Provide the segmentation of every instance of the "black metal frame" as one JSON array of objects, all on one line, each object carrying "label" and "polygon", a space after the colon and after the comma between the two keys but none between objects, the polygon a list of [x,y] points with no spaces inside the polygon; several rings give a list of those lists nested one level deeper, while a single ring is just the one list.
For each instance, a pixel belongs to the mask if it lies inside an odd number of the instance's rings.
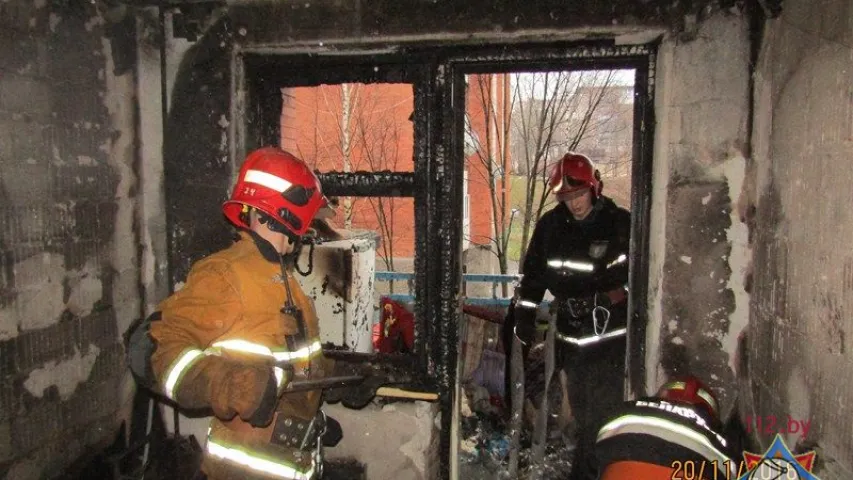
[{"label": "black metal frame", "polygon": [[627,367],[629,394],[633,396],[644,395],[646,371],[645,364],[646,340],[646,330],[648,319],[649,266],[652,177],[653,172],[652,163],[654,144],[655,118],[654,107],[656,51],[658,46],[654,44],[644,64],[638,64],[635,73],[633,162],[632,167],[632,219],[631,242],[630,276],[628,334],[627,338],[628,358]]},{"label": "black metal frame", "polygon": [[636,72],[632,199],[632,252],[630,282],[629,378],[635,391],[644,383],[644,364],[651,179],[654,114],[653,104],[655,45],[616,46],[609,42],[577,44],[561,43],[473,47],[414,47],[384,56],[286,56],[247,52],[240,53],[238,70],[242,85],[233,86],[246,97],[243,144],[236,144],[238,154],[262,144],[278,144],[282,86],[309,86],[324,83],[362,82],[367,83],[405,82],[414,85],[414,172],[324,172],[320,175],[326,192],[331,195],[413,197],[415,202],[415,318],[416,324],[415,373],[440,394],[441,426],[440,431],[438,477],[449,478],[458,344],[457,324],[460,314],[463,170],[465,74],[554,70],[584,70],[608,68],[633,68]]},{"label": "black metal frame", "polygon": [[[653,141],[654,137],[654,70],[657,45],[616,46],[606,42],[591,44],[552,44],[541,46],[532,45],[466,49],[447,59],[449,83],[464,85],[464,76],[468,74],[524,72],[554,70],[584,70],[614,68],[635,69],[635,97],[631,213],[632,218],[629,293],[629,318],[627,386],[637,392],[643,388],[645,380],[645,336],[647,317],[649,230],[651,203]],[[455,110],[456,118],[451,122],[457,129],[452,133],[457,139],[462,137],[461,125],[465,102],[464,93],[461,102],[463,108]],[[460,164],[464,154],[459,145],[453,153]],[[442,453],[449,451],[442,440]]]}]

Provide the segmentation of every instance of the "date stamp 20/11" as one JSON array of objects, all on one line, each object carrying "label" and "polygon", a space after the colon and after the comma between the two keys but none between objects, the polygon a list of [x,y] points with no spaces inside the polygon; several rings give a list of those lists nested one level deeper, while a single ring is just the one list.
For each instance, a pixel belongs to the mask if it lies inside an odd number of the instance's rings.
[{"label": "date stamp 20/11", "polygon": [[794,454],[785,443],[781,435],[777,433],[773,442],[763,455],[749,452],[743,452],[743,461],[726,460],[721,463],[717,461],[676,460],[671,463],[672,473],[669,480],[819,480],[812,472],[816,455],[814,451],[810,451],[798,454]]},{"label": "date stamp 20/11", "polygon": [[670,480],[702,480],[706,479],[715,480],[737,480],[748,471],[745,459],[739,462],[727,460],[723,462],[713,461],[695,461],[691,460],[683,461],[677,460],[672,462],[671,467],[673,470]]}]

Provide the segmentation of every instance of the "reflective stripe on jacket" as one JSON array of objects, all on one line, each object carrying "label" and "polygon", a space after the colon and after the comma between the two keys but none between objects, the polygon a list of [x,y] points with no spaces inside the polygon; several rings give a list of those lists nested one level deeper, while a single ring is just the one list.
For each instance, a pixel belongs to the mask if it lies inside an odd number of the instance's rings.
[{"label": "reflective stripe on jacket", "polygon": [[[223,477],[217,471],[221,469],[245,469],[245,477],[293,479],[312,478],[318,459],[311,455],[270,443],[275,420],[267,427],[257,429],[241,419],[241,410],[257,405],[264,387],[246,373],[248,367],[263,371],[276,365],[291,365],[294,370],[318,379],[331,370],[322,356],[318,320],[312,303],[290,272],[284,275],[277,255],[269,244],[241,231],[241,239],[230,247],[196,263],[191,270],[184,287],[160,304],[162,319],[151,324],[151,335],[157,346],[152,358],[153,370],[165,394],[186,408],[212,408],[216,416],[212,421],[203,470],[212,478]],[[306,391],[280,395],[275,414],[309,420],[318,414],[322,391]],[[288,281],[293,304],[301,310],[304,323],[301,329],[297,318],[280,312],[288,295],[283,281]],[[280,394],[290,380],[287,368],[273,368]],[[294,341],[303,330],[305,336]]]},{"label": "reflective stripe on jacket", "polygon": [[709,475],[717,475],[723,478],[735,478],[736,462],[731,461],[731,450],[726,440],[716,429],[707,416],[690,405],[664,401],[652,397],[628,402],[622,412],[603,425],[597,434],[596,455],[602,469],[615,462],[630,461],[671,467],[674,461],[689,462],[716,467],[719,472],[708,471]]}]

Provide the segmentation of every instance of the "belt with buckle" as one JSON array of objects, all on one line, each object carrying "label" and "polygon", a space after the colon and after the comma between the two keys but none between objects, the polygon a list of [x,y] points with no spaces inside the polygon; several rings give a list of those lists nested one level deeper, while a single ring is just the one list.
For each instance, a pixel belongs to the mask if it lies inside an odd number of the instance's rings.
[{"label": "belt with buckle", "polygon": [[568,314],[569,317],[577,319],[590,315],[595,305],[595,298],[590,296],[591,297],[576,297],[566,298],[554,303],[556,312],[558,315],[562,313]]},{"label": "belt with buckle", "polygon": [[316,448],[321,437],[325,431],[326,425],[326,417],[324,412],[320,411],[316,416],[309,420],[307,420],[292,416],[279,415],[273,428],[272,443],[294,449],[310,451]]}]

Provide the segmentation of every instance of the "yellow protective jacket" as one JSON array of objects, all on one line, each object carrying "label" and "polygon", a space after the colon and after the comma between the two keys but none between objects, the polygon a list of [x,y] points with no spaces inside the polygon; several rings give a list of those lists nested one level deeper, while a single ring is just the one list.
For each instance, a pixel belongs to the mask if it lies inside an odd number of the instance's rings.
[{"label": "yellow protective jacket", "polygon": [[[202,470],[212,479],[311,479],[318,476],[321,466],[320,441],[315,438],[317,447],[298,448],[281,440],[294,440],[291,435],[280,434],[284,425],[290,426],[292,432],[301,432],[306,425],[320,415],[321,391],[281,393],[293,375],[280,365],[290,364],[294,371],[311,378],[319,378],[331,370],[322,355],[316,312],[289,269],[283,269],[279,256],[269,243],[248,232],[241,232],[241,239],[230,247],[198,262],[193,266],[183,288],[160,304],[161,319],[151,323],[150,335],[157,345],[152,357],[152,368],[163,393],[184,408],[211,408],[215,415],[209,431]],[[275,375],[279,395],[273,421],[265,428],[255,428],[247,422],[259,406],[272,370]],[[289,292],[283,281],[288,281],[291,302],[302,311],[302,330],[296,316],[281,313]]]}]

